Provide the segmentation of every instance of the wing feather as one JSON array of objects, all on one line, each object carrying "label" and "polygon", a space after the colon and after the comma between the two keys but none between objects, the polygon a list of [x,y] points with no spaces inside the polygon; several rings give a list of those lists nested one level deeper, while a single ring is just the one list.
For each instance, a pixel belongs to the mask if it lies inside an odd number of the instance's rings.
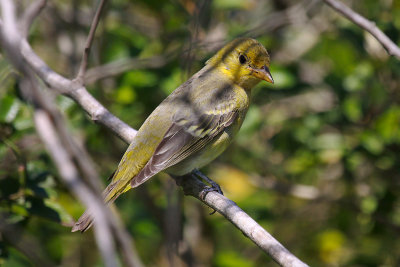
[{"label": "wing feather", "polygon": [[173,123],[166,133],[156,149],[152,157],[137,176],[131,181],[131,186],[135,187],[141,184],[159,172],[178,163],[193,154],[197,152],[210,143],[211,140],[234,122],[238,115],[238,111],[233,108],[233,105],[229,105],[230,109],[225,108],[219,111],[214,111],[208,114],[203,114],[196,119],[190,120],[176,116]]}]

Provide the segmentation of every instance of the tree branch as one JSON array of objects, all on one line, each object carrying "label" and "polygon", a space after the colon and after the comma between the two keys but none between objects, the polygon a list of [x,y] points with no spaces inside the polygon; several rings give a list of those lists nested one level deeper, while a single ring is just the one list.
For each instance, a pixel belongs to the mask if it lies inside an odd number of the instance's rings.
[{"label": "tree branch", "polygon": [[386,35],[376,26],[375,22],[370,21],[354,11],[350,8],[344,4],[339,1],[335,0],[322,0],[327,4],[339,13],[341,14],[360,27],[368,31],[371,35],[375,37],[378,42],[385,48],[389,55],[393,56],[400,60],[400,48]]},{"label": "tree branch", "polygon": [[[13,51],[18,55],[26,62],[25,66],[33,71],[51,88],[73,99],[91,116],[92,120],[99,122],[110,129],[128,143],[132,141],[137,132],[131,128],[112,114],[91,95],[88,92],[85,87],[77,82],[66,78],[58,74],[48,67],[44,61],[36,55],[25,38],[21,37],[14,45]],[[258,246],[273,258],[276,262],[282,266],[307,266],[292,254],[232,201],[217,193],[211,191],[202,200],[200,195],[206,185],[191,176],[187,176],[179,181],[184,189],[185,193],[196,197],[212,208],[218,211],[247,236]],[[55,130],[48,118],[48,114],[38,109],[35,115],[35,120],[38,132],[41,136],[60,171],[61,175],[86,205],[89,200],[85,200],[84,195],[92,196],[85,191],[85,187],[78,177],[73,167],[69,163],[67,154],[63,152],[63,146],[53,134]],[[9,37],[3,34],[1,38],[5,39]],[[94,210],[99,209],[101,213],[100,207],[94,206]],[[12,3],[8,0],[0,0],[3,2]],[[108,241],[99,239],[99,243]],[[4,21],[6,25],[6,16],[3,15]],[[95,222],[100,221],[97,217]],[[112,266],[113,262],[108,264]],[[122,233],[118,232],[118,236]]]},{"label": "tree branch", "polygon": [[[0,40],[2,45],[12,64],[20,71],[23,76],[21,80],[21,87],[24,96],[29,96],[28,100],[34,104],[35,109],[34,116],[34,120],[37,132],[50,154],[59,172],[61,177],[72,192],[84,203],[87,208],[91,210],[95,220],[95,226],[94,231],[97,243],[104,261],[105,265],[111,267],[118,266],[116,251],[111,229],[122,248],[126,266],[134,267],[138,267],[142,266],[137,254],[132,245],[132,241],[119,224],[117,218],[111,215],[100,197],[101,195],[99,187],[98,176],[86,152],[77,145],[67,131],[61,115],[53,105],[51,100],[39,90],[39,84],[35,75],[31,67],[25,64],[21,49],[24,40],[18,30],[14,4],[8,0],[0,0],[1,8],[4,21],[0,26]],[[94,193],[83,181],[79,172],[90,181],[90,185],[95,189]]]},{"label": "tree branch", "polygon": [[174,177],[178,185],[183,188],[185,195],[193,196],[221,214],[236,227],[243,232],[243,233],[266,253],[272,257],[280,266],[303,267],[308,266],[296,257],[289,251],[278,241],[263,228],[231,200],[216,192],[208,192],[203,199],[202,191],[208,186],[191,175],[187,175],[182,177]]},{"label": "tree branch", "polygon": [[90,84],[102,79],[109,77],[115,76],[130,70],[148,68],[152,69],[157,68],[165,66],[173,57],[171,52],[171,55],[154,56],[147,58],[129,58],[121,59],[108,63],[88,69],[85,76],[85,84]]},{"label": "tree branch", "polygon": [[71,160],[71,157],[64,148],[65,147],[58,138],[56,132],[53,122],[47,114],[51,114],[50,101],[46,101],[41,97],[38,88],[38,83],[31,69],[24,64],[22,56],[19,49],[19,44],[22,37],[19,33],[17,27],[17,21],[14,4],[8,0],[0,1],[4,23],[0,29],[0,37],[3,47],[11,62],[24,76],[21,82],[21,88],[24,92],[25,96],[29,95],[29,100],[33,102],[36,110],[34,116],[35,125],[39,135],[50,153],[60,173],[60,175],[71,190],[87,207],[95,210],[94,215],[100,221],[96,223],[95,234],[98,241],[97,243],[107,266],[112,267],[117,266],[115,254],[115,249],[111,237],[112,237],[107,225],[107,217],[104,212],[100,199],[90,190],[85,185],[80,178],[77,170]]},{"label": "tree branch", "polygon": [[47,1],[48,0],[40,0],[32,3],[26,10],[22,16],[20,23],[21,31],[21,35],[25,37],[27,36],[30,28],[34,20],[40,13],[46,5]]},{"label": "tree branch", "polygon": [[39,57],[38,57],[29,44],[26,39],[22,39],[20,45],[20,50],[24,59],[36,74],[51,88],[62,94],[71,98],[77,102],[90,116],[92,120],[105,126],[110,129],[126,142],[131,142],[136,134],[137,131],[128,126],[128,125],[112,114],[89,93],[84,86],[80,85],[75,82],[64,77],[55,72]]},{"label": "tree branch", "polygon": [[97,9],[91,25],[84,49],[81,63],[79,71],[75,80],[80,84],[83,84],[86,70],[88,62],[88,59],[96,30],[100,19],[101,13],[105,5],[106,0],[101,0],[99,5]]},{"label": "tree branch", "polygon": [[96,218],[97,223],[95,229],[95,235],[98,240],[98,244],[103,257],[107,266],[117,266],[115,250],[114,244],[111,242],[112,238],[111,234],[107,225],[107,218],[102,211],[103,207],[99,204],[97,199],[93,197],[93,194],[88,190],[86,188],[82,182],[75,167],[68,154],[64,149],[64,147],[57,137],[56,131],[52,125],[51,121],[46,112],[38,109],[35,113],[34,119],[37,131],[54,161],[61,176],[69,187],[81,200],[87,207],[91,209]]}]

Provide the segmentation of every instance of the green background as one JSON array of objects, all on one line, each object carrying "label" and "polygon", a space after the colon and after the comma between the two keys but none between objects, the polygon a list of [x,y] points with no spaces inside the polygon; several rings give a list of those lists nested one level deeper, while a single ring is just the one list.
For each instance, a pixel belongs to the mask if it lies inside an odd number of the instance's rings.
[{"label": "green background", "polygon": [[[159,103],[172,91],[200,68],[211,55],[228,41],[240,36],[256,37],[269,51],[272,58],[271,72],[276,84],[260,83],[253,91],[253,101],[242,129],[233,145],[203,171],[221,185],[226,194],[293,253],[311,266],[400,266],[400,260],[400,93],[400,61],[389,56],[375,39],[319,1],[296,1],[226,0],[204,1],[181,0],[161,1],[117,1],[108,3],[97,31],[89,62],[90,68],[110,63],[115,73],[89,70],[87,86],[91,93],[114,114],[136,129]],[[33,107],[20,95],[18,75],[0,51],[0,219],[8,225],[0,234],[0,265],[9,267],[38,265],[40,261],[25,251],[28,247],[40,258],[58,266],[103,266],[91,231],[85,234],[71,233],[67,226],[83,212],[84,207],[66,188],[36,132],[32,121]],[[127,229],[134,240],[141,259],[148,266],[274,266],[273,261],[219,214],[208,216],[211,210],[193,198],[185,196],[170,177],[161,174],[121,197],[116,204]],[[73,78],[77,72],[96,1],[71,1],[51,0],[32,27],[29,40],[36,53],[53,69],[66,77]],[[117,165],[127,146],[109,130],[92,122],[78,105],[63,96],[56,96],[57,105],[67,119],[69,130],[89,151],[104,184]],[[400,39],[400,1],[342,1],[361,14],[372,20],[397,44]],[[129,67],[120,71],[115,67],[130,63]],[[19,10],[25,10],[24,1],[18,1]]]}]

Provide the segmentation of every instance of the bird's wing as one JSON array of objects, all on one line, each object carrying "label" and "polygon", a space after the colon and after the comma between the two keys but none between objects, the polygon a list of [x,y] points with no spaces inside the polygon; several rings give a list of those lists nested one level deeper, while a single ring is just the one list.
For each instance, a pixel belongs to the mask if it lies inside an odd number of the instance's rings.
[{"label": "bird's wing", "polygon": [[238,115],[238,112],[232,103],[227,103],[223,107],[212,110],[212,112],[206,112],[201,115],[193,115],[188,118],[179,115],[178,113],[174,116],[172,124],[157,147],[153,155],[141,171],[131,182],[131,186],[135,187],[141,184],[159,172],[167,168],[176,164],[191,155],[197,152],[207,145],[215,137],[234,122]]}]

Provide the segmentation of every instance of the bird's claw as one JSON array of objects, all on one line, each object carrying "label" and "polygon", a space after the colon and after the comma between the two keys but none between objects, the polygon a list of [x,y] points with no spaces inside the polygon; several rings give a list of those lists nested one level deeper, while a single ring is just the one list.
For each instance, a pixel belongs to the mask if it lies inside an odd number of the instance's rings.
[{"label": "bird's claw", "polygon": [[[223,195],[223,192],[219,184],[218,184],[214,181],[199,171],[200,170],[195,169],[192,173],[193,173],[193,175],[202,180],[210,184],[210,186],[206,186],[200,193],[200,197],[203,201],[205,199],[206,195],[210,192],[216,192],[222,195]],[[210,214],[211,215],[215,213],[216,212],[215,208]]]},{"label": "bird's claw", "polygon": [[208,186],[204,187],[200,193],[200,197],[203,201],[205,199],[206,195],[210,192],[215,192],[219,193],[223,195],[223,194],[219,186],[217,184],[217,187],[212,186]]}]

